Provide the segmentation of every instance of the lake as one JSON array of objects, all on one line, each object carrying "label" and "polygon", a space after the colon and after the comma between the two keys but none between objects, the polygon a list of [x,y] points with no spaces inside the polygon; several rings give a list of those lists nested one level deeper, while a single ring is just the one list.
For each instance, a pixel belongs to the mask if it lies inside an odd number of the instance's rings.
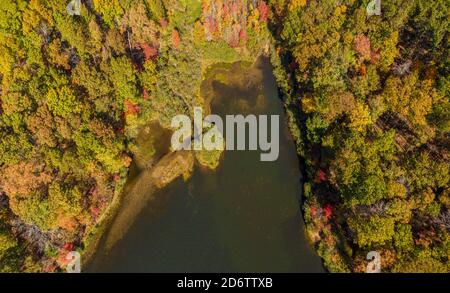
[{"label": "lake", "polygon": [[[202,86],[202,95],[210,99],[210,113],[221,115],[231,114],[280,115],[280,151],[278,160],[271,162],[260,162],[260,151],[225,151],[218,168],[214,171],[196,166],[191,178],[185,182],[180,178],[160,190],[132,188],[133,192],[152,192],[151,196],[142,197],[141,202],[132,206],[140,206],[129,227],[111,249],[107,248],[104,241],[100,243],[97,254],[86,271],[95,272],[324,272],[322,263],[306,239],[300,208],[301,186],[301,175],[294,144],[288,130],[282,103],[278,96],[277,88],[269,61],[263,58],[250,68],[242,63],[219,66],[209,72]],[[130,179],[129,185],[137,183]]]}]

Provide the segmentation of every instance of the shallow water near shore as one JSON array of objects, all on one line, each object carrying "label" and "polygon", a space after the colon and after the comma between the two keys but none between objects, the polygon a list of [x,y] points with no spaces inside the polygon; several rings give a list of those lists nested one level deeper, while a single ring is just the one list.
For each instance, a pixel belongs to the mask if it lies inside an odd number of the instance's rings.
[{"label": "shallow water near shore", "polygon": [[[96,272],[322,272],[323,268],[320,259],[306,240],[300,209],[301,176],[294,144],[287,128],[283,106],[279,98],[270,63],[265,59],[260,59],[253,67],[247,68],[239,63],[211,72],[202,85],[202,94],[211,96],[211,113],[221,115],[231,114],[280,115],[280,151],[278,160],[271,162],[260,162],[260,151],[226,151],[218,168],[212,172],[196,166],[191,178],[186,182],[179,179],[148,196],[142,196],[141,210],[131,225],[111,249],[106,250],[105,243],[100,243],[97,253],[87,271]],[[151,192],[141,188],[128,188],[134,192]],[[130,185],[137,182],[130,180]]]}]

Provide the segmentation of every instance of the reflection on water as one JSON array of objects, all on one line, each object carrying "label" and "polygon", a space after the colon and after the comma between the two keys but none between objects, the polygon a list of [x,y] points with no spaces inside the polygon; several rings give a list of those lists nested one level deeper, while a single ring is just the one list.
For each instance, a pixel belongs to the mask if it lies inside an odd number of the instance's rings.
[{"label": "reflection on water", "polygon": [[99,253],[88,270],[102,272],[318,272],[323,271],[320,261],[306,241],[299,207],[300,187],[300,174],[294,144],[288,134],[282,106],[277,96],[277,89],[268,61],[263,59],[250,69],[243,69],[238,62],[226,70],[219,70],[210,76],[220,76],[220,79],[210,78],[203,83],[202,94],[213,96],[211,107],[212,113],[221,115],[232,114],[280,114],[280,156],[276,162],[260,162],[260,151],[226,151],[222,162],[216,171],[204,171],[200,168],[196,168],[192,177],[187,183],[179,179],[140,203],[145,207],[120,241],[105,255]]}]

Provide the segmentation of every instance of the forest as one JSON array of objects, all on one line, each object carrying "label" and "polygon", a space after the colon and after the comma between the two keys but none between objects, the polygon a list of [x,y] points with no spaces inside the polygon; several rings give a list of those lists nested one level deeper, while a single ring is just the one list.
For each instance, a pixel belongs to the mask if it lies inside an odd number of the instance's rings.
[{"label": "forest", "polygon": [[382,272],[449,272],[450,239],[449,184],[449,109],[449,64],[449,1],[382,1],[382,15],[368,17],[366,9],[368,1],[330,1],[273,1],[273,23],[279,61],[276,70],[282,91],[287,95],[287,109],[292,113],[294,128],[293,135],[297,137],[299,155],[304,158],[307,181],[304,185],[304,214],[309,237],[313,242],[327,269],[332,272],[366,272],[366,256],[369,251],[380,252]]},{"label": "forest", "polygon": [[69,15],[66,8],[69,1],[51,0],[1,0],[0,9],[0,272],[62,272],[67,264],[66,254],[74,250],[84,253],[93,246],[115,198],[119,197],[134,157],[139,130],[150,121],[158,121],[164,127],[169,127],[172,115],[192,113],[193,107],[208,103],[200,94],[200,86],[208,68],[217,63],[229,63],[241,60],[253,62],[260,54],[269,55],[289,120],[290,131],[295,141],[303,175],[302,209],[308,237],[329,272],[365,272],[369,250],[381,253],[382,272],[450,272],[450,149],[450,59],[449,55],[450,3],[446,0],[382,0],[382,15],[367,15],[367,0],[82,0],[80,15]]}]

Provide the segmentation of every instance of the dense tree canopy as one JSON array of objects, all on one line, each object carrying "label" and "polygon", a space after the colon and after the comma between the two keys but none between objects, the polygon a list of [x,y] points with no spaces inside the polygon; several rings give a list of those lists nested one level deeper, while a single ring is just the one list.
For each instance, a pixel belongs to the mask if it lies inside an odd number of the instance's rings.
[{"label": "dense tree canopy", "polygon": [[[449,235],[448,206],[447,198],[449,189],[448,116],[449,107],[448,82],[448,53],[450,7],[446,1],[404,0],[383,0],[381,16],[369,16],[366,12],[367,1],[322,1],[318,0],[300,1],[269,0],[275,13],[274,18],[275,36],[277,40],[279,64],[283,69],[277,76],[287,98],[288,109],[296,118],[300,132],[297,138],[302,148],[310,182],[304,187],[307,197],[304,207],[308,230],[327,266],[332,271],[366,271],[362,261],[369,250],[383,252],[383,271],[450,271],[448,239]],[[334,207],[332,217],[317,217],[318,210],[324,211],[329,204]]]},{"label": "dense tree canopy", "polygon": [[173,114],[192,113],[193,106],[208,104],[199,91],[205,73],[211,64],[241,60],[253,61],[261,53],[270,54],[305,176],[303,207],[308,233],[329,271],[364,271],[365,256],[369,250],[381,251],[384,271],[450,271],[449,248],[449,198],[450,61],[448,52],[450,8],[447,0],[383,0],[381,16],[367,16],[367,0],[112,0],[82,1],[80,15],[68,15],[65,0],[2,0],[0,7],[0,271],[57,271],[63,269],[57,258],[69,247],[83,251],[126,179],[140,129],[150,121],[156,121],[168,128]]},{"label": "dense tree canopy", "polygon": [[[103,0],[81,1],[80,15],[69,15],[66,9],[67,1],[51,0],[4,0],[0,6],[0,208],[2,215],[0,222],[0,271],[52,271],[61,269],[57,254],[65,251],[64,245],[68,244],[81,251],[85,248],[111,203],[125,181],[136,144],[135,140],[142,126],[155,119],[166,127],[170,126],[170,118],[175,114],[188,113],[195,106],[205,104],[199,93],[202,75],[208,66],[217,62],[231,62],[243,58],[254,59],[258,54],[259,44],[267,41],[268,6],[262,1],[140,0],[115,1]],[[254,52],[247,51],[239,56],[233,48],[245,49],[248,41],[252,43]]]}]

